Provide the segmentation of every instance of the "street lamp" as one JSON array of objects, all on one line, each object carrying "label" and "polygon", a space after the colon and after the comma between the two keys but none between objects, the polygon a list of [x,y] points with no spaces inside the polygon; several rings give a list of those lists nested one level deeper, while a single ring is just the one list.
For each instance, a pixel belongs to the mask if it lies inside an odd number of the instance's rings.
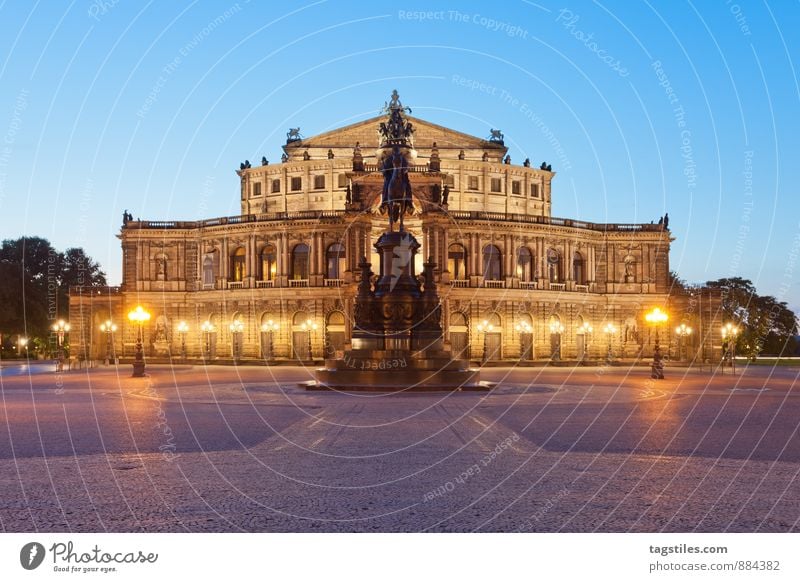
[{"label": "street lamp", "polygon": [[186,352],[186,335],[189,331],[189,327],[187,323],[182,319],[177,326],[177,330],[181,339],[181,357],[184,361],[187,355]]},{"label": "street lamp", "polygon": [[488,359],[488,347],[487,338],[489,332],[490,334],[493,330],[493,325],[486,320],[485,320],[476,326],[479,333],[483,333],[483,348],[482,361],[485,363]]},{"label": "street lamp", "polygon": [[133,364],[133,377],[143,377],[145,374],[145,364],[143,350],[143,327],[144,323],[150,320],[151,315],[140,306],[137,306],[134,310],[128,313],[129,320],[137,326],[137,337],[135,351],[135,356]]},{"label": "street lamp", "polygon": [[522,359],[525,354],[523,343],[523,334],[532,334],[532,327],[527,321],[523,321],[515,325],[515,330],[519,333],[520,347],[520,359]]},{"label": "street lamp", "polygon": [[241,356],[241,341],[244,325],[241,320],[236,319],[229,326],[232,336],[232,353],[234,361],[238,361]]},{"label": "street lamp", "polygon": [[18,340],[18,353],[21,355],[23,349],[25,350],[26,360],[28,357],[28,345],[29,341],[28,338],[24,337],[20,337]]},{"label": "street lamp", "polygon": [[565,329],[563,325],[558,320],[552,320],[549,325],[551,336],[556,336],[556,341],[552,348],[551,360],[556,361],[560,361],[561,349],[561,335]]},{"label": "street lamp", "polygon": [[659,379],[663,379],[663,365],[659,342],[659,326],[667,321],[669,317],[667,313],[663,312],[659,307],[656,307],[645,315],[645,320],[655,327],[655,342],[653,356],[653,360],[651,377]]},{"label": "street lamp", "polygon": [[735,374],[735,358],[736,340],[739,333],[738,327],[729,322],[722,326],[722,338],[726,345],[726,355],[723,355],[723,372],[724,370],[724,360],[726,356],[731,363],[733,373]]},{"label": "street lamp", "polygon": [[301,329],[307,333],[307,339],[308,343],[307,348],[308,356],[310,360],[313,360],[312,345],[312,332],[316,330],[318,326],[313,320],[309,319],[301,325]]},{"label": "street lamp", "polygon": [[685,323],[681,323],[676,329],[675,331],[678,337],[678,344],[679,358],[683,361],[683,351],[689,351],[685,349],[685,338],[691,335],[693,331],[691,327],[686,325]]},{"label": "street lamp", "polygon": [[583,348],[580,360],[581,364],[585,364],[588,346],[589,336],[593,331],[593,327],[585,320],[579,328],[579,330],[583,335],[584,340],[583,344]]},{"label": "street lamp", "polygon": [[271,360],[273,357],[273,333],[279,330],[279,325],[272,320],[268,320],[266,323],[262,324],[261,329],[262,332],[267,333],[267,337],[266,348],[264,356],[266,360]]},{"label": "street lamp", "polygon": [[106,353],[105,364],[109,366],[112,356],[112,347],[113,339],[112,334],[117,331],[117,326],[109,319],[100,325],[100,329],[106,336]]},{"label": "street lamp", "polygon": [[210,359],[211,355],[210,344],[210,340],[211,334],[215,332],[215,327],[210,321],[206,320],[201,325],[201,330],[204,335],[204,341],[205,347],[204,354],[206,359]]},{"label": "street lamp", "polygon": [[58,348],[57,352],[58,368],[59,372],[63,367],[64,356],[63,345],[65,333],[69,332],[71,325],[63,320],[58,320],[52,327],[53,331],[55,331],[57,335],[57,344]]},{"label": "street lamp", "polygon": [[614,334],[618,331],[617,327],[612,323],[609,322],[604,325],[603,331],[607,336],[607,363],[610,364],[613,362],[612,344],[612,338]]}]

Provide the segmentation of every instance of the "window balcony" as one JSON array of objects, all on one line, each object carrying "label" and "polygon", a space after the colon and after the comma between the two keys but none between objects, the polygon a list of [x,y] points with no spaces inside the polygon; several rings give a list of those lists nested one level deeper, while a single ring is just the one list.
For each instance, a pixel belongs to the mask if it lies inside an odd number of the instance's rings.
[{"label": "window balcony", "polygon": [[273,288],[274,286],[274,280],[260,280],[256,281],[256,288]]},{"label": "window balcony", "polygon": [[520,281],[520,287],[521,289],[532,290],[537,288],[537,283],[534,281]]},{"label": "window balcony", "polygon": [[505,287],[505,281],[499,280],[485,280],[483,284],[484,288],[501,289]]},{"label": "window balcony", "polygon": [[324,286],[327,287],[340,287],[344,284],[344,280],[342,279],[331,279],[325,278],[324,281]]},{"label": "window balcony", "polygon": [[565,291],[566,289],[566,284],[564,283],[549,283],[549,290],[554,291]]},{"label": "window balcony", "polygon": [[205,283],[202,285],[202,289],[205,290],[211,290],[215,289],[215,284],[213,283]]},{"label": "window balcony", "polygon": [[242,289],[244,286],[243,281],[229,281],[228,284],[228,288],[231,289]]},{"label": "window balcony", "polygon": [[290,279],[289,282],[289,287],[292,288],[305,287],[309,287],[309,280],[307,279]]},{"label": "window balcony", "polygon": [[576,284],[575,287],[575,291],[577,292],[588,293],[589,291],[589,286],[584,284]]},{"label": "window balcony", "polygon": [[451,287],[456,288],[467,288],[469,285],[469,281],[465,279],[458,279],[454,280],[451,280]]}]

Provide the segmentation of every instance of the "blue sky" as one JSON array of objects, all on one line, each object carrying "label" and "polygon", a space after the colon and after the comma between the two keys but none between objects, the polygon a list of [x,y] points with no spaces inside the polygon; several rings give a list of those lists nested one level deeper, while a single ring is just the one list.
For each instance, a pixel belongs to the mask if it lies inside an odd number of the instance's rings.
[{"label": "blue sky", "polygon": [[800,90],[798,86],[800,7],[790,2],[461,2],[142,2],[102,0],[57,3],[0,1],[0,237],[46,236],[59,248],[82,246],[102,264],[113,284],[120,279],[119,225],[123,209],[146,219],[194,219],[239,213],[237,167],[243,159],[278,161],[287,128],[299,126],[306,136],[375,115],[394,87],[416,116],[485,138],[492,127],[503,129],[513,162],[548,160],[558,174],[553,185],[553,215],[602,222],[649,222],[668,212],[675,239],[670,266],[691,282],[737,275],[755,280],[758,288],[800,309],[800,203],[797,191],[800,144]]}]

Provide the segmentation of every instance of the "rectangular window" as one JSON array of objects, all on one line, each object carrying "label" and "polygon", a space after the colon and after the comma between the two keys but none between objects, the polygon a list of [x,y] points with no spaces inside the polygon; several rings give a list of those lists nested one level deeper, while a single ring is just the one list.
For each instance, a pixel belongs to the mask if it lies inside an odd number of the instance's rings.
[{"label": "rectangular window", "polygon": [[314,189],[324,189],[325,187],[325,176],[323,175],[317,175],[315,176],[314,177]]},{"label": "rectangular window", "polygon": [[253,184],[252,191],[252,195],[255,197],[261,196],[262,193],[261,188],[261,184],[262,183],[258,182]]},{"label": "rectangular window", "polygon": [[519,195],[521,194],[521,183],[522,182],[514,180],[516,181],[512,181],[512,194]]},{"label": "rectangular window", "polygon": [[531,197],[535,198],[539,198],[539,184],[531,184]]},{"label": "rectangular window", "polygon": [[499,178],[491,178],[491,192],[501,192],[502,190],[501,179]]},{"label": "rectangular window", "polygon": [[337,184],[338,188],[346,188],[347,184],[347,178],[346,174],[342,173],[338,175],[338,180]]},{"label": "rectangular window", "polygon": [[300,191],[302,188],[302,178],[300,177],[292,177],[291,180],[291,190],[294,191]]},{"label": "rectangular window", "polygon": [[280,179],[273,179],[272,182],[272,193],[280,193],[281,188],[280,187]]},{"label": "rectangular window", "polygon": [[471,190],[477,190],[479,189],[479,185],[478,176],[469,176],[468,179],[468,189]]}]

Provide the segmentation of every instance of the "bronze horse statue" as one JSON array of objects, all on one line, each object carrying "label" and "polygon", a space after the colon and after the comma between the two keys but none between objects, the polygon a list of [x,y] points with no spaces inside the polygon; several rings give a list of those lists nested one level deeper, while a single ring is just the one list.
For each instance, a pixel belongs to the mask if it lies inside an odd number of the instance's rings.
[{"label": "bronze horse statue", "polygon": [[403,232],[403,215],[408,214],[413,214],[412,190],[408,175],[408,163],[405,157],[401,152],[399,147],[395,146],[392,150],[392,153],[385,158],[382,168],[384,176],[384,183],[380,211],[383,214],[389,213],[390,230],[394,229],[393,224],[399,222],[399,230]]}]

